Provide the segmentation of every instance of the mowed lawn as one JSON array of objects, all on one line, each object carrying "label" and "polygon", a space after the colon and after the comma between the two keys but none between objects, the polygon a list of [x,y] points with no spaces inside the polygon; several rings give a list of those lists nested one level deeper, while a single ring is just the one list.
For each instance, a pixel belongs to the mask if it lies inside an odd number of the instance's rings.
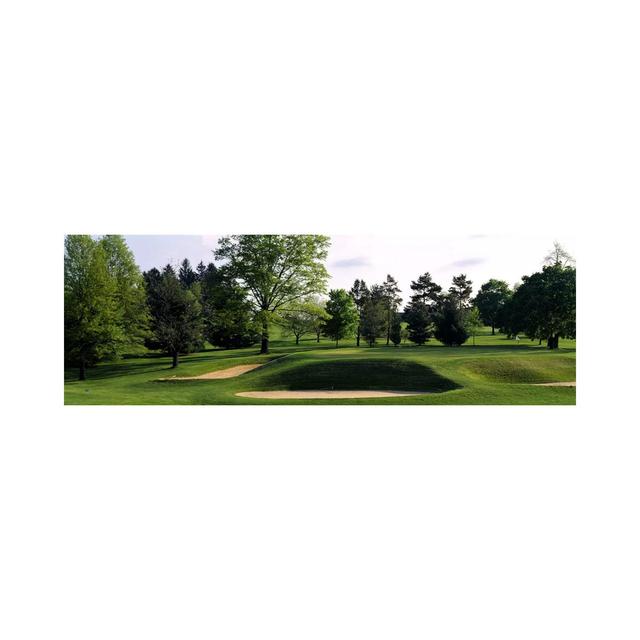
[{"label": "mowed lawn", "polygon": [[[492,336],[486,327],[476,339],[458,348],[446,347],[434,340],[421,347],[407,343],[400,346],[355,347],[355,341],[343,341],[338,348],[328,340],[303,339],[298,347],[293,340],[283,339],[275,332],[270,355],[260,355],[257,347],[230,351],[213,349],[181,357],[179,368],[171,369],[171,358],[154,353],[103,364],[88,370],[88,379],[83,382],[77,381],[77,370],[65,369],[64,404],[335,404],[532,404],[575,404],[576,388],[534,386],[535,383],[570,382],[576,379],[576,341],[561,340],[560,349],[553,352],[523,337],[518,343],[501,335]],[[366,399],[297,400],[287,399],[269,400],[238,397],[237,392],[279,390],[312,390],[316,389],[422,391],[426,394],[403,397]],[[254,362],[267,365],[234,378],[216,380],[164,381],[159,379],[174,376],[192,376]]]}]

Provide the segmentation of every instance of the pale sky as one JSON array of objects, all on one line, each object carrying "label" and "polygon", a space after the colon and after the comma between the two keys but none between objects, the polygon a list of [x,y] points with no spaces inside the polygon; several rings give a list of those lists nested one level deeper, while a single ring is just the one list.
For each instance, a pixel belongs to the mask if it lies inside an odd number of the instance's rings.
[{"label": "pale sky", "polygon": [[[522,277],[540,269],[544,258],[553,246],[554,239],[558,241],[576,258],[575,239],[546,235],[468,235],[450,236],[364,235],[331,236],[331,246],[326,266],[331,276],[329,288],[350,288],[356,278],[364,279],[368,285],[382,282],[389,273],[398,281],[405,303],[410,295],[409,283],[427,270],[444,290],[449,287],[453,276],[464,272],[472,281],[475,294],[481,284],[492,278],[505,280],[511,286]],[[206,263],[212,261],[218,235],[157,235],[153,236],[131,235],[125,237],[141,269],[146,270],[154,266],[160,268],[169,263],[176,265],[187,257],[194,267],[202,260]]]}]

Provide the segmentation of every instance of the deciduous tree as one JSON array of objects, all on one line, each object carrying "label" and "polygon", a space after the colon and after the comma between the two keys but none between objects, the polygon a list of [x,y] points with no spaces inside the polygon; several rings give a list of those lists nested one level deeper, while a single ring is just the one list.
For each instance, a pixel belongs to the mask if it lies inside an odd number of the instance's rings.
[{"label": "deciduous tree", "polygon": [[79,380],[86,380],[86,369],[104,358],[117,356],[126,340],[123,330],[121,313],[117,305],[116,280],[110,276],[107,261],[107,256],[103,246],[87,235],[68,235],[65,239],[64,274],[64,342],[65,360],[71,364],[79,366]]},{"label": "deciduous tree", "polygon": [[495,335],[495,327],[497,326],[501,311],[504,306],[512,295],[512,293],[507,283],[501,280],[491,279],[483,284],[475,298],[474,303],[478,310],[481,318],[486,324],[491,326],[492,330],[492,335]]},{"label": "deciduous tree", "polygon": [[324,292],[328,278],[328,274],[323,263],[326,259],[330,241],[327,236],[317,235],[235,235],[220,238],[215,254],[217,259],[227,260],[231,274],[249,293],[256,314],[262,327],[261,353],[267,353],[269,349],[269,323],[274,313],[285,306],[312,294]]},{"label": "deciduous tree", "polygon": [[352,298],[346,290],[342,289],[337,289],[329,291],[329,298],[326,304],[326,312],[329,316],[324,322],[324,334],[335,341],[337,348],[339,340],[343,339],[354,331],[358,322],[358,312]]}]

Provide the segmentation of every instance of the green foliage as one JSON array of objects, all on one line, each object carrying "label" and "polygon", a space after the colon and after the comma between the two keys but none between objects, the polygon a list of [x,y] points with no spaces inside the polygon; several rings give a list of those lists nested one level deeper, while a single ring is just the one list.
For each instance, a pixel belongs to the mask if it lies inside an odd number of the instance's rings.
[{"label": "green foliage", "polygon": [[180,353],[187,353],[200,347],[203,341],[203,330],[202,309],[200,303],[192,291],[186,289],[182,286],[173,269],[168,265],[160,276],[149,290],[149,305],[152,319],[151,324],[154,335],[159,347],[173,356],[173,367],[178,366],[178,358]]},{"label": "green foliage", "polygon": [[346,290],[342,289],[338,289],[329,291],[329,298],[326,305],[326,312],[329,316],[324,322],[324,335],[334,340],[337,346],[339,341],[352,333],[357,327],[359,318],[356,306],[352,298]]},{"label": "green foliage", "polygon": [[367,301],[370,296],[369,290],[364,280],[356,279],[349,293],[351,296],[358,311],[359,318],[358,323],[356,337],[356,346],[360,347],[360,341],[362,330],[362,320],[364,308]]},{"label": "green foliage", "polygon": [[204,336],[212,345],[227,348],[236,348],[245,347],[255,343],[259,338],[259,334],[251,304],[247,299],[245,290],[236,283],[226,267],[218,268],[211,262],[207,267],[198,268],[199,277],[200,297],[203,310],[204,328]]},{"label": "green foliage", "polygon": [[227,260],[231,275],[245,288],[249,291],[255,312],[260,314],[263,335],[261,351],[268,352],[270,315],[285,306],[312,294],[325,292],[328,274],[323,263],[326,259],[330,242],[329,237],[320,235],[234,235],[221,238],[215,254],[217,259]]},{"label": "green foliage", "polygon": [[424,345],[432,335],[432,312],[425,302],[418,298],[413,300],[405,307],[404,314],[404,318],[407,323],[408,339],[418,345]]},{"label": "green foliage", "polygon": [[396,281],[392,276],[388,274],[385,281],[382,286],[382,292],[385,309],[385,318],[386,340],[387,345],[389,345],[390,341],[391,328],[393,316],[397,311],[397,309],[403,299],[399,296],[400,290]]},{"label": "green foliage", "polygon": [[469,307],[472,290],[472,281],[468,279],[465,274],[461,274],[452,278],[452,285],[449,289],[449,300],[455,304],[459,310],[462,310]]},{"label": "green foliage", "polygon": [[410,287],[414,293],[411,297],[411,302],[420,302],[429,307],[433,307],[439,305],[442,301],[442,287],[436,284],[433,280],[429,272],[425,272],[416,281],[412,281]]},{"label": "green foliage", "polygon": [[435,336],[438,340],[447,346],[461,346],[468,338],[468,333],[465,325],[464,314],[459,307],[459,299],[455,300],[447,300],[435,316],[435,326],[436,324]]},{"label": "green foliage", "polygon": [[110,275],[105,248],[88,235],[70,235],[65,237],[64,278],[64,334],[65,360],[69,363],[80,367],[80,378],[84,380],[86,368],[95,364],[101,359],[118,357],[127,341],[122,314],[118,306],[118,293],[116,280]]},{"label": "green foliage", "polygon": [[312,333],[316,334],[323,328],[330,317],[324,306],[313,300],[309,299],[294,303],[279,312],[276,322],[282,327],[284,336],[294,336],[297,344],[302,336]]},{"label": "green foliage", "polygon": [[179,271],[178,276],[179,280],[183,287],[187,288],[191,288],[198,280],[198,275],[192,268],[189,260],[185,258],[182,262]]},{"label": "green foliage", "polygon": [[126,350],[127,354],[142,353],[145,339],[150,335],[149,325],[150,321],[146,298],[145,281],[123,236],[119,235],[105,235],[100,239],[99,244],[104,250],[107,262],[107,267],[110,277],[115,281],[115,302],[120,314],[123,339],[120,350]]},{"label": "green foliage", "polygon": [[378,337],[383,334],[385,329],[386,313],[386,306],[381,288],[377,285],[373,285],[370,294],[365,301],[361,316],[361,334],[371,348],[374,346]]},{"label": "green foliage", "polygon": [[531,338],[546,339],[548,348],[557,349],[559,338],[574,338],[576,334],[576,270],[572,267],[564,267],[560,264],[543,267],[542,271],[522,278],[523,282],[514,294],[509,309],[510,314],[507,322],[512,333],[523,332]]},{"label": "green foliage", "polygon": [[391,319],[390,330],[390,339],[394,346],[399,346],[402,340],[402,326],[400,314],[395,311]]},{"label": "green foliage", "polygon": [[483,284],[475,298],[474,303],[478,310],[481,318],[488,325],[492,327],[492,333],[495,333],[495,328],[499,323],[502,311],[509,300],[512,294],[508,284],[501,280],[491,279]]},{"label": "green foliage", "polygon": [[465,314],[464,319],[465,327],[467,331],[473,338],[473,343],[475,347],[475,338],[478,331],[483,325],[483,322],[481,318],[480,313],[477,307],[473,307]]}]

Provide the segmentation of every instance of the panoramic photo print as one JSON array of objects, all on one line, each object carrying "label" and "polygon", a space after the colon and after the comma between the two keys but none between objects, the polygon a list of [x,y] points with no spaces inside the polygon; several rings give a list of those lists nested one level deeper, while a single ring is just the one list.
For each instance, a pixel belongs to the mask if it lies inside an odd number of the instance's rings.
[{"label": "panoramic photo print", "polygon": [[434,238],[409,236],[261,235],[66,235],[64,241],[64,404],[129,405],[303,404],[466,405],[574,405],[576,401],[576,267],[571,240],[540,237],[470,235]]}]

